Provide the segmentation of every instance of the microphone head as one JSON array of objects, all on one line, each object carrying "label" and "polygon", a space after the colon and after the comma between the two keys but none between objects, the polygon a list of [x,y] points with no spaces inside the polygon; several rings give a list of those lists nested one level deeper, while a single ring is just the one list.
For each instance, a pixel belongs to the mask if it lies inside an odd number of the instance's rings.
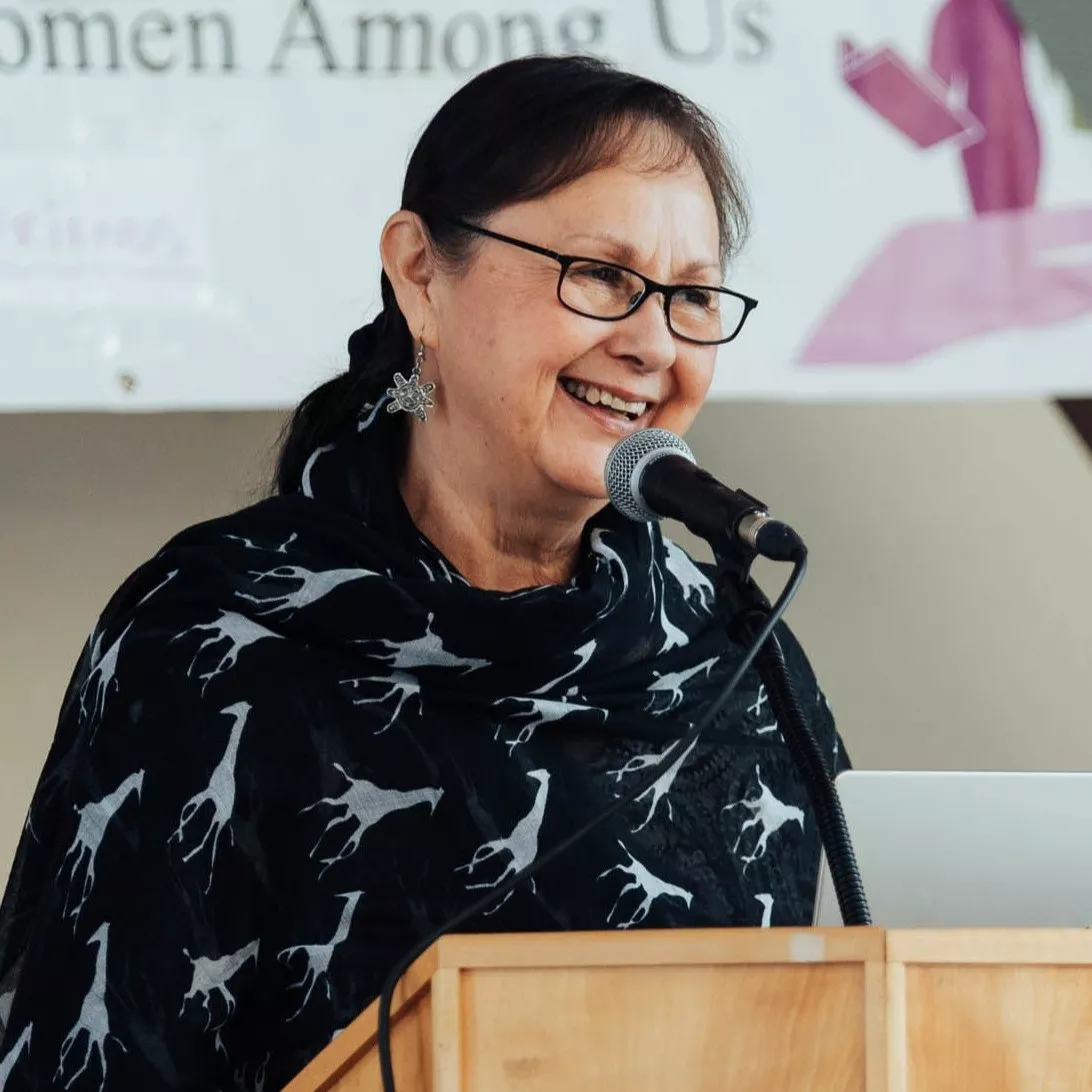
[{"label": "microphone head", "polygon": [[693,463],[696,461],[691,450],[682,438],[665,429],[648,428],[630,434],[617,443],[609,454],[605,464],[604,477],[608,497],[612,505],[630,519],[641,522],[660,519],[660,515],[647,508],[640,491],[641,478],[647,466],[658,458],[668,455],[681,455]]}]

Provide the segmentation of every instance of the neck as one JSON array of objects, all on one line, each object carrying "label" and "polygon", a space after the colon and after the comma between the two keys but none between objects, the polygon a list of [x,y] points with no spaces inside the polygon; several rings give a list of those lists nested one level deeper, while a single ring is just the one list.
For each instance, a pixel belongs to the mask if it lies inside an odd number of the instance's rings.
[{"label": "neck", "polygon": [[487,443],[475,444],[472,450],[449,435],[438,420],[422,425],[412,421],[399,483],[405,506],[418,529],[444,554],[472,586],[488,590],[507,591],[568,581],[575,571],[584,524],[602,506],[602,502],[555,493],[542,485],[514,485],[510,479],[497,480],[497,467],[509,465]]}]

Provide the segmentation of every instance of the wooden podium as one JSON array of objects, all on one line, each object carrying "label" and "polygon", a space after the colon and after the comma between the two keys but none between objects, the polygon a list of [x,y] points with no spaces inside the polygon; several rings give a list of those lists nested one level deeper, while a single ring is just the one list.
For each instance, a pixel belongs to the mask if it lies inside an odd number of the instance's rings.
[{"label": "wooden podium", "polygon": [[[730,1090],[734,1092],[1078,1092],[1092,1091],[1092,930],[885,931],[878,929],[745,929],[482,935],[455,935],[442,940],[409,969],[395,997],[392,1046],[398,1092],[569,1092]],[[374,1005],[351,1024],[286,1088],[286,1092],[369,1092],[380,1089]]]}]

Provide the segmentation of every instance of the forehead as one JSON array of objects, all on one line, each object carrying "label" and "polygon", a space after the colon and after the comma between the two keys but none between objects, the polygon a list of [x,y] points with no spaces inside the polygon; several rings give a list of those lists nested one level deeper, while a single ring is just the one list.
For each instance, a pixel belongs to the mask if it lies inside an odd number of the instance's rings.
[{"label": "forehead", "polygon": [[672,264],[706,263],[719,267],[720,240],[717,213],[711,190],[699,164],[690,160],[671,170],[651,169],[644,163],[631,161],[599,168],[538,199],[507,209],[495,221],[500,228],[501,218],[514,230],[534,231],[560,248],[567,240],[605,236],[626,242],[633,252],[632,256],[648,259],[658,255],[671,259]]}]

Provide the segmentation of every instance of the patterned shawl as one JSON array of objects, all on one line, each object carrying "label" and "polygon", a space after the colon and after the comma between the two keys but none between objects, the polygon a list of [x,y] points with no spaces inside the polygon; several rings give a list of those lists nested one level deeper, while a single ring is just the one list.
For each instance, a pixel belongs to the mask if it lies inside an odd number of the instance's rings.
[{"label": "patterned shawl", "polygon": [[[386,971],[414,943],[594,815],[659,758],[716,694],[741,655],[713,614],[709,576],[653,525],[631,523],[606,508],[585,529],[578,571],[569,583],[501,593],[472,588],[414,527],[395,484],[400,423],[377,408],[336,443],[313,452],[299,491],[184,531],[122,585],[99,620],[66,693],[55,739],[32,803],[0,913],[0,1090],[255,1090],[280,1087],[376,996]],[[482,932],[809,923],[820,851],[814,822],[757,677],[750,673],[712,727],[645,795],[470,926]],[[804,705],[834,767],[844,763],[830,713],[799,647],[783,627],[780,635]]]}]

